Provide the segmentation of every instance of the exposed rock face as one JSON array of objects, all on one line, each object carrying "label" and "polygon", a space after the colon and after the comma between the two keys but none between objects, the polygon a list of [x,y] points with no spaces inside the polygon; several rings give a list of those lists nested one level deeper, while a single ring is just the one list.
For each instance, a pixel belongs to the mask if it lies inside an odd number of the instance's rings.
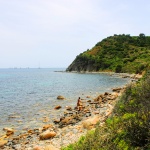
[{"label": "exposed rock face", "polygon": [[56,98],[59,100],[64,100],[66,98],[60,95]]},{"label": "exposed rock face", "polygon": [[94,71],[98,71],[98,69],[94,66],[91,64],[93,63],[89,64],[85,61],[80,59],[79,61],[78,56],[70,65],[66,70],[67,71],[77,71],[75,72],[86,71],[90,72]]}]

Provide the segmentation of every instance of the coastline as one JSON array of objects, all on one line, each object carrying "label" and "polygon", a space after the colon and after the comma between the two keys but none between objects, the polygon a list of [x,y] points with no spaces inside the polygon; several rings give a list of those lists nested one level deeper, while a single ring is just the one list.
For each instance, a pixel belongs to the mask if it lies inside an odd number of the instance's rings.
[{"label": "coastline", "polygon": [[[67,114],[65,112],[64,114],[64,118],[58,118],[61,120],[54,120],[58,123],[54,124],[46,124],[42,127],[37,128],[33,130],[27,129],[27,131],[22,134],[16,135],[14,135],[15,131],[13,128],[11,132],[7,127],[6,131],[6,135],[4,135],[0,136],[0,147],[3,147],[4,150],[8,150],[14,148],[20,150],[28,149],[35,150],[44,150],[46,145],[53,146],[58,149],[63,146],[67,146],[68,144],[73,143],[78,140],[80,136],[85,135],[89,129],[94,129],[98,121],[100,121],[100,125],[102,125],[105,121],[107,117],[111,114],[119,96],[121,96],[122,93],[125,88],[121,89],[122,88],[116,88],[112,93],[104,92],[106,93],[102,94],[88,102],[87,101],[86,99],[83,99],[87,104],[84,109],[85,114],[83,114],[83,111],[79,112],[74,108],[71,109],[73,110],[66,110]],[[49,133],[49,135],[49,136],[45,138],[41,137],[41,135],[46,132]],[[62,123],[63,120],[64,126],[61,127]],[[55,134],[51,135],[50,134],[54,133]],[[96,106],[99,105],[98,107]]]}]

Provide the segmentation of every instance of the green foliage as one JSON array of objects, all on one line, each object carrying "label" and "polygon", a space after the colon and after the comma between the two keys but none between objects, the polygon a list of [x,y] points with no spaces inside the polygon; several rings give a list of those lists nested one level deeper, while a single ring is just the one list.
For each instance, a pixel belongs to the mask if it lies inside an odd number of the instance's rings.
[{"label": "green foliage", "polygon": [[77,56],[75,60],[73,62],[67,69],[67,71],[103,71],[108,70],[116,72],[117,72],[140,73],[149,66],[150,62],[150,36],[146,36],[142,33],[138,35],[140,36],[132,36],[123,34],[121,35],[116,35],[108,37],[100,42],[99,42],[91,49],[84,52]]},{"label": "green foliage", "polygon": [[105,124],[102,128],[98,126],[95,131],[95,132],[88,133],[85,137],[83,137],[77,142],[69,146],[65,149],[62,150],[149,150],[150,146],[150,129],[149,131],[150,125],[150,79],[149,72],[147,72],[147,73],[141,81],[139,81],[135,86],[135,84],[128,86],[128,87],[115,107],[112,117],[107,119]]}]

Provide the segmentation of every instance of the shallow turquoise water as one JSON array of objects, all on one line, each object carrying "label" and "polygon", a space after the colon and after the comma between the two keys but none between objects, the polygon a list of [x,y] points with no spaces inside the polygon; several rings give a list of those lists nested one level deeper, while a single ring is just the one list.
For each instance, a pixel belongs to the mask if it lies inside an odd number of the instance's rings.
[{"label": "shallow turquoise water", "polygon": [[[79,96],[84,99],[89,95],[93,97],[94,99],[97,95],[106,91],[110,91],[114,87],[119,87],[123,86],[129,82],[129,79],[126,79],[108,75],[109,74],[101,74],[87,73],[89,74],[77,73],[55,72],[53,71],[64,70],[66,69],[0,69],[0,117],[1,115],[0,122],[0,131],[4,127],[12,127],[21,129],[29,127],[37,127],[43,123],[42,120],[44,117],[48,117],[50,123],[53,118],[60,116],[65,109],[65,106],[69,105],[74,107]],[[61,101],[56,99],[58,95],[63,95],[67,100]],[[61,105],[63,109],[59,110],[54,110],[55,105]]]}]

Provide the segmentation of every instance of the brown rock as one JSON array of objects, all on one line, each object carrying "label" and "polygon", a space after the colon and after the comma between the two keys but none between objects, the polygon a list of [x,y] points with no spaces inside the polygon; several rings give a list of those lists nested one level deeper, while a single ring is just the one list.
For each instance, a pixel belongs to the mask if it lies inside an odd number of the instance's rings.
[{"label": "brown rock", "polygon": [[14,129],[10,128],[5,128],[2,130],[6,131],[6,135],[8,136],[12,134],[14,134]]},{"label": "brown rock", "polygon": [[47,145],[44,150],[60,150],[52,145]]},{"label": "brown rock", "polygon": [[120,92],[122,88],[115,88],[111,90],[114,92]]},{"label": "brown rock", "polygon": [[35,150],[42,150],[40,146],[36,146],[32,149]]},{"label": "brown rock", "polygon": [[91,102],[91,100],[87,100],[87,102]]},{"label": "brown rock", "polygon": [[95,111],[94,114],[99,114],[100,112],[99,111]]},{"label": "brown rock", "polygon": [[66,110],[72,111],[72,110],[71,106],[66,106]]},{"label": "brown rock", "polygon": [[57,98],[57,99],[62,100],[66,99],[62,96],[60,94]]},{"label": "brown rock", "polygon": [[56,124],[60,122],[60,119],[55,119],[52,121]]},{"label": "brown rock", "polygon": [[6,140],[0,140],[0,147],[2,147],[6,144],[7,144],[8,141]]},{"label": "brown rock", "polygon": [[59,105],[54,108],[55,109],[60,109],[62,107]]},{"label": "brown rock", "polygon": [[99,95],[98,97],[94,99],[94,102],[97,102],[101,103],[103,99],[101,98],[103,98],[102,95]]},{"label": "brown rock", "polygon": [[73,117],[65,117],[61,122],[61,123],[66,124],[68,124],[72,122]]},{"label": "brown rock", "polygon": [[42,131],[44,131],[48,129],[54,127],[50,124],[46,124],[48,125],[44,125]]},{"label": "brown rock", "polygon": [[83,127],[86,129],[92,129],[94,126],[95,125],[97,124],[99,120],[99,116],[95,115],[94,117],[88,119],[83,122]]},{"label": "brown rock", "polygon": [[34,134],[35,133],[34,130],[28,130],[29,135],[30,134]]},{"label": "brown rock", "polygon": [[43,140],[51,138],[57,135],[56,134],[54,131],[50,131],[48,130],[40,134],[40,140]]},{"label": "brown rock", "polygon": [[110,94],[107,92],[104,93],[105,96]]}]

